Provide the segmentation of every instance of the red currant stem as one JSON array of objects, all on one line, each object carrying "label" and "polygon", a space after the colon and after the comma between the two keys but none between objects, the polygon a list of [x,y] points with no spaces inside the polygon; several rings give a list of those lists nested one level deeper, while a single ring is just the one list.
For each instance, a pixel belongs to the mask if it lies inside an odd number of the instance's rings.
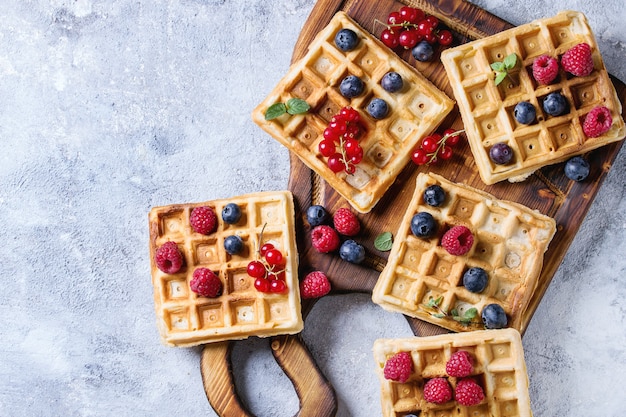
[{"label": "red currant stem", "polygon": [[385,26],[389,29],[398,28],[407,28],[411,27],[416,28],[419,26],[417,24],[411,23],[407,21],[400,23],[391,24],[383,22],[377,19],[374,19],[374,30],[376,30],[376,24],[379,24]]},{"label": "red currant stem", "polygon": [[255,256],[257,259],[261,258],[260,253],[260,249],[262,245],[261,243],[263,240],[263,236],[264,230],[267,224],[268,223],[264,223],[262,227],[262,229],[259,235],[259,240],[256,248],[255,249]]},{"label": "red currant stem", "polygon": [[344,163],[346,172],[349,170],[349,164],[348,166],[347,156],[345,151],[344,140],[344,135],[341,135],[340,138],[340,144],[339,144],[342,157],[341,159],[343,162]]},{"label": "red currant stem", "polygon": [[447,141],[449,137],[457,136],[465,131],[466,130],[462,129],[446,135],[445,135],[439,140],[437,148],[433,153],[429,153],[426,155],[430,157],[430,160],[425,164],[428,165],[435,160],[437,155],[441,149],[445,146]]}]

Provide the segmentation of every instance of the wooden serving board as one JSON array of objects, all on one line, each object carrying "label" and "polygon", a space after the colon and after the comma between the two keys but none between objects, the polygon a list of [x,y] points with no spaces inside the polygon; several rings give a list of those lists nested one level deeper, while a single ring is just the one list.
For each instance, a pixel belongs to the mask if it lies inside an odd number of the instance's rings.
[{"label": "wooden serving board", "polygon": [[[562,261],[623,143],[619,141],[586,154],[592,168],[588,179],[580,184],[570,180],[563,174],[563,163],[541,169],[522,183],[501,182],[487,187],[480,179],[467,143],[456,149],[453,158],[445,163],[419,168],[410,162],[391,187],[370,213],[359,215],[362,228],[357,240],[366,247],[366,261],[360,266],[343,261],[336,255],[318,253],[310,244],[310,227],[306,221],[306,209],[313,204],[321,204],[331,213],[349,204],[295,156],[290,156],[291,169],[288,188],[295,196],[297,241],[300,255],[300,276],[314,269],[325,271],[331,280],[334,293],[371,292],[387,260],[388,253],[375,250],[373,242],[380,233],[397,229],[410,200],[418,171],[430,170],[456,182],[462,182],[507,200],[519,202],[554,218],[557,223],[557,232],[546,254],[539,284],[525,314],[521,331],[525,330],[550,282]],[[455,32],[455,44],[487,36],[512,27],[509,23],[463,0],[318,0],[301,32],[292,57],[294,62],[305,55],[308,46],[318,32],[325,27],[336,12],[342,10],[377,37],[385,26],[377,21],[385,21],[389,13],[405,5],[419,8],[436,17]],[[293,383],[300,400],[299,416],[332,416],[336,414],[337,403],[333,389],[318,368],[298,335],[271,338],[271,349],[278,363]],[[230,367],[230,350],[232,342],[207,345],[202,352],[201,368],[205,391],[212,406],[220,416],[252,416],[237,396]],[[400,52],[400,56],[414,66],[450,97],[454,97],[444,69],[438,59],[430,63],[421,63],[412,58],[410,51]],[[445,329],[407,316],[411,329],[418,337],[443,333]],[[456,108],[443,123],[441,128],[462,128],[463,123]],[[626,86],[619,80],[612,78],[621,102],[626,102]],[[314,304],[316,300],[304,300],[302,305],[304,321]]]}]

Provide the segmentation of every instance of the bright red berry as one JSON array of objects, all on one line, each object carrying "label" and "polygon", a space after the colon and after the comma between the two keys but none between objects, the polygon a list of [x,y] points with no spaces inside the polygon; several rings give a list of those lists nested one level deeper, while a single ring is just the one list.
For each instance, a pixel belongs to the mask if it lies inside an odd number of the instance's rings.
[{"label": "bright red berry", "polygon": [[409,29],[401,32],[398,39],[399,45],[406,49],[410,49],[416,46],[419,41],[420,37],[416,29]]},{"label": "bright red berry", "polygon": [[590,46],[585,43],[580,43],[571,48],[566,52],[565,52],[561,58],[561,64],[564,70],[576,76],[582,77],[591,74],[594,68],[594,65]]},{"label": "bright red berry", "polygon": [[432,15],[430,15],[426,17],[425,20],[430,23],[433,28],[433,29],[438,27],[439,22],[438,18]]},{"label": "bright red berry", "polygon": [[484,393],[482,388],[474,379],[470,378],[466,378],[458,381],[455,390],[455,400],[460,404],[464,406],[471,406],[476,405],[482,402],[484,398]]},{"label": "bright red berry", "polygon": [[453,41],[453,37],[452,33],[448,30],[442,30],[437,33],[437,38],[439,43],[443,46],[449,46]]},{"label": "bright red berry", "polygon": [[419,165],[423,165],[427,163],[429,159],[429,158],[426,151],[422,148],[415,148],[411,156],[412,161],[416,164]]},{"label": "bright red berry", "polygon": [[271,243],[264,243],[259,250],[259,254],[262,256],[265,256],[268,251],[272,249],[274,249],[274,245]]},{"label": "bright red berry", "polygon": [[287,287],[286,283],[282,280],[278,279],[274,280],[270,280],[270,292],[275,293],[282,293],[286,291]]},{"label": "bright red berry", "polygon": [[452,148],[450,146],[444,145],[444,146],[440,148],[437,154],[437,156],[443,160],[447,160],[451,158],[453,154]]},{"label": "bright red berry", "polygon": [[380,39],[386,46],[392,49],[397,47],[399,44],[399,32],[400,31],[396,32],[388,28],[386,29],[382,30]]},{"label": "bright red berry", "polygon": [[541,85],[547,85],[551,83],[558,75],[559,69],[558,61],[554,58],[550,56],[546,55],[542,55],[534,59],[532,67],[532,71],[534,79]]},{"label": "bright red berry", "polygon": [[349,209],[344,207],[337,210],[333,217],[333,223],[336,231],[341,234],[345,236],[354,236],[359,233],[360,229],[360,223],[356,215]]},{"label": "bright red berry", "polygon": [[402,19],[399,11],[395,11],[390,13],[389,13],[388,17],[387,22],[390,25],[398,25],[402,23]]},{"label": "bright red berry", "polygon": [[442,377],[438,377],[428,380],[425,384],[423,390],[424,399],[428,402],[438,404],[442,404],[447,402],[452,399],[452,390],[449,383],[447,379]]},{"label": "bright red berry", "polygon": [[447,129],[444,131],[444,135],[446,142],[446,144],[450,146],[454,146],[460,142],[461,136],[462,131],[458,131],[450,128],[451,129]]},{"label": "bright red berry", "polygon": [[340,244],[340,240],[338,235],[336,231],[332,227],[325,225],[319,225],[314,228],[311,232],[312,245],[318,252],[325,253],[331,252],[337,249]]},{"label": "bright red berry", "polygon": [[172,241],[168,241],[158,248],[155,255],[155,263],[160,270],[168,274],[175,274],[181,269],[184,261],[183,256],[176,243]]},{"label": "bright red berry", "polygon": [[437,138],[433,135],[425,137],[422,141],[421,146],[427,153],[432,153],[436,151],[438,147],[438,142]]},{"label": "bright red berry", "polygon": [[417,26],[417,30],[420,35],[424,37],[432,33],[433,29],[433,28],[432,24],[428,21],[427,20],[423,20],[419,22]]},{"label": "bright red berry", "polygon": [[264,278],[256,278],[254,284],[255,290],[256,288],[259,292],[263,292],[265,293],[270,292],[270,282],[268,279]]},{"label": "bright red berry", "polygon": [[340,153],[335,153],[328,158],[327,163],[328,167],[335,173],[342,172],[340,171],[344,170],[346,166],[344,162]]},{"label": "bright red berry", "polygon": [[600,136],[610,130],[613,120],[610,111],[607,107],[599,106],[592,109],[586,116],[583,125],[583,130],[586,135],[591,138]]},{"label": "bright red berry", "polygon": [[222,283],[218,276],[212,271],[206,268],[199,268],[194,271],[193,276],[190,282],[190,286],[191,290],[201,296],[212,298],[219,297],[222,293],[223,288]]},{"label": "bright red berry", "polygon": [[356,123],[360,121],[360,115],[357,110],[349,106],[346,106],[341,109],[339,114],[348,122],[351,123]]},{"label": "bright red berry", "polygon": [[408,6],[404,6],[399,9],[399,14],[401,18],[401,21],[405,21],[411,23],[416,23],[423,17],[423,13],[421,10]]},{"label": "bright red berry", "polygon": [[327,157],[329,157],[334,154],[336,150],[336,146],[333,140],[327,139],[325,139],[319,142],[318,148],[322,156]]},{"label": "bright red berry", "polygon": [[210,207],[206,206],[202,206],[198,207],[195,207],[191,212],[189,221],[191,226],[195,232],[202,234],[207,235],[215,231],[217,224],[217,217],[214,210]]},{"label": "bright red berry", "polygon": [[322,297],[330,292],[331,288],[331,284],[327,277],[323,272],[319,271],[313,271],[306,275],[304,279],[300,283],[300,291],[302,299],[317,298]]},{"label": "bright red berry", "polygon": [[466,351],[460,350],[452,354],[450,358],[446,364],[446,372],[449,376],[456,377],[465,377],[470,375],[473,371],[473,359],[470,353]]},{"label": "bright red berry", "polygon": [[403,383],[408,380],[413,370],[413,363],[412,358],[409,352],[398,352],[387,360],[384,366],[383,372],[385,379]]},{"label": "bright red berry", "polygon": [[474,238],[470,230],[466,226],[456,225],[449,229],[442,237],[441,242],[442,247],[452,255],[461,256],[466,254],[471,248],[474,242]]},{"label": "bright red berry", "polygon": [[282,265],[284,261],[283,255],[282,254],[280,250],[273,248],[272,248],[265,253],[265,259],[269,265]]},{"label": "bright red berry", "polygon": [[247,266],[247,274],[252,277],[255,278],[263,278],[265,277],[267,272],[264,264],[258,260],[254,260],[254,261],[249,262]]}]

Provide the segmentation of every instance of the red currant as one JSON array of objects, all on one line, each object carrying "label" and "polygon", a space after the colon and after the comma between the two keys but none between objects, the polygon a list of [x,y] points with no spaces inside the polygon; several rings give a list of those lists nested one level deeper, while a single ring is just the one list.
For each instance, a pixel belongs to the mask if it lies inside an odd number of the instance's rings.
[{"label": "red currant", "polygon": [[412,7],[406,6],[404,6],[400,8],[399,13],[400,16],[402,21],[405,21],[411,23],[417,23],[419,19],[419,14],[418,9]]},{"label": "red currant", "polygon": [[271,280],[269,284],[270,288],[270,292],[275,293],[283,293],[287,288],[286,283],[282,280]]},{"label": "red currant", "polygon": [[390,25],[398,25],[402,24],[402,20],[401,17],[400,12],[396,11],[392,12],[388,15],[387,23]]},{"label": "red currant", "polygon": [[438,151],[437,156],[443,160],[447,160],[451,158],[453,154],[452,148],[449,146],[445,145]]},{"label": "red currant", "polygon": [[394,32],[392,29],[388,28],[386,29],[382,30],[380,39],[386,46],[392,49],[397,47],[399,44],[398,36],[399,38],[399,32]]},{"label": "red currant", "polygon": [[428,161],[428,157],[427,153],[424,149],[420,148],[416,148],[413,152],[411,156],[411,158],[414,163],[418,165],[423,165],[427,163]]},{"label": "red currant", "polygon": [[283,256],[280,250],[273,248],[266,252],[264,256],[268,264],[273,265],[281,265],[283,262]]},{"label": "red currant", "polygon": [[418,23],[417,30],[420,35],[424,37],[428,34],[432,32],[433,30],[431,23],[426,20],[423,20]]},{"label": "red currant", "polygon": [[436,33],[432,31],[423,36],[424,40],[430,44],[434,44],[437,43],[438,39],[436,34],[434,34]]},{"label": "red currant", "polygon": [[359,135],[360,133],[360,129],[358,123],[350,123],[347,127],[346,131],[345,136],[356,139]]},{"label": "red currant", "polygon": [[452,133],[448,133],[448,136],[445,143],[451,146],[454,146],[458,144],[461,138],[461,132],[457,132],[452,129]]},{"label": "red currant", "polygon": [[347,125],[347,123],[343,120],[338,119],[335,117],[332,118],[328,126],[328,129],[331,129],[337,136],[337,138],[342,135],[346,133]]},{"label": "red currant", "polygon": [[431,136],[433,139],[437,144],[441,143],[442,135],[438,133],[433,133]]},{"label": "red currant", "polygon": [[268,279],[264,278],[257,278],[254,282],[254,286],[256,290],[260,291],[265,293],[270,291],[270,282]]},{"label": "red currant", "polygon": [[447,30],[442,30],[438,32],[437,36],[439,44],[443,46],[449,46],[453,41],[453,36],[451,32]]},{"label": "red currant", "polygon": [[424,19],[430,23],[432,28],[434,29],[438,26],[439,22],[438,18],[432,15],[429,15]]},{"label": "red currant", "polygon": [[256,261],[251,261],[247,266],[247,272],[249,276],[256,278],[264,278],[266,275],[266,269],[262,262],[258,261],[254,260]]},{"label": "red currant", "polygon": [[356,168],[354,164],[350,162],[345,165],[345,172],[348,174],[354,174],[354,173],[356,170]]},{"label": "red currant", "polygon": [[[285,278],[285,270],[283,269],[281,269],[277,271],[273,271],[269,276],[270,280],[277,280],[275,279],[284,280]],[[274,269],[276,268],[271,268]]]},{"label": "red currant", "polygon": [[432,153],[436,151],[438,147],[438,142],[437,138],[433,135],[429,136],[428,136],[423,139],[421,145],[423,149],[424,150],[428,153]]},{"label": "red currant", "polygon": [[261,256],[265,256],[268,251],[272,249],[274,249],[274,245],[271,243],[266,243],[262,245],[259,251],[259,252]]},{"label": "red currant", "polygon": [[329,127],[328,127],[324,130],[323,135],[324,139],[331,140],[337,140],[339,135],[334,130]]},{"label": "red currant", "polygon": [[398,39],[400,45],[406,49],[410,49],[414,47],[418,42],[420,37],[417,30],[413,29],[403,30]]},{"label": "red currant", "polygon": [[342,159],[342,155],[339,153],[335,153],[328,158],[327,163],[328,167],[334,172],[337,173],[345,169],[345,165]]},{"label": "red currant", "polygon": [[324,139],[319,143],[318,148],[323,157],[328,157],[335,153],[336,146],[334,142],[333,141],[328,139]]},{"label": "red currant", "polygon": [[342,108],[339,113],[342,118],[348,122],[357,122],[360,120],[360,116],[357,110],[349,106]]}]

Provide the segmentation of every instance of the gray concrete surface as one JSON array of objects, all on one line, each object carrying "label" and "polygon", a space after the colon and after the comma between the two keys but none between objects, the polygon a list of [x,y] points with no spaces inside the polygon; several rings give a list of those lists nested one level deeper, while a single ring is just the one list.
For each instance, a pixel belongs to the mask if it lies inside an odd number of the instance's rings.
[{"label": "gray concrete surface", "polygon": [[[0,5],[0,235],[4,249],[0,253],[0,275],[5,293],[0,299],[0,416],[132,416],[215,415],[205,397],[199,371],[200,348],[174,349],[160,345],[155,324],[147,251],[147,214],[151,206],[228,197],[253,191],[286,189],[289,171],[288,152],[253,124],[249,113],[287,71],[294,42],[315,1],[144,0],[4,0]],[[534,416],[616,416],[626,408],[626,397],[619,380],[626,372],[626,255],[626,150],[622,150],[569,252],[558,271],[524,337]],[[338,394],[340,416],[372,416],[380,413],[378,383],[372,369],[371,344],[375,338],[411,335],[404,319],[372,304],[367,295],[331,296],[319,302],[308,319],[302,336]],[[517,25],[567,9],[585,11],[594,29],[609,71],[626,82],[626,14],[622,1],[565,0],[560,2],[481,0],[478,5]],[[253,339],[236,344],[233,357],[238,389],[247,406],[259,416],[292,416],[298,411],[298,400],[292,387],[273,360],[265,340]]]}]

